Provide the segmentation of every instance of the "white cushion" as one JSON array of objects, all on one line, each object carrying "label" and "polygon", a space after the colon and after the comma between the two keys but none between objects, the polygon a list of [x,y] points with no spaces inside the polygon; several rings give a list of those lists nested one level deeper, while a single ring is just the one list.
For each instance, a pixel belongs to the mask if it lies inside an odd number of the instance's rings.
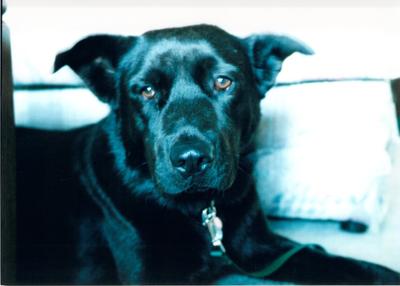
[{"label": "white cushion", "polygon": [[295,85],[273,89],[262,103],[263,115],[258,134],[258,159],[254,173],[257,179],[257,186],[263,205],[271,216],[297,218],[345,220],[350,219],[368,224],[380,223],[386,211],[386,179],[391,170],[391,162],[388,148],[397,138],[396,120],[394,107],[388,82],[343,82]]},{"label": "white cushion", "polygon": [[20,126],[52,130],[66,130],[79,127],[97,122],[108,114],[110,109],[108,105],[101,102],[86,88],[78,88],[76,89],[58,89],[52,90],[16,91],[14,94],[14,103],[16,125]]}]

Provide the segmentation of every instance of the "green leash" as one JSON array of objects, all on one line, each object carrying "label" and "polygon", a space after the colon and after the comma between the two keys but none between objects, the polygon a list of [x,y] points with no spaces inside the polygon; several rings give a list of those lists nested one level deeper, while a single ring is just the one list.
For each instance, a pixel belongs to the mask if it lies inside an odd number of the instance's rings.
[{"label": "green leash", "polygon": [[299,252],[305,248],[310,247],[310,245],[306,244],[301,244],[297,245],[281,255],[277,257],[277,258],[260,270],[255,272],[248,272],[244,270],[233,261],[228,255],[222,243],[223,233],[222,229],[223,227],[222,222],[217,215],[214,201],[212,201],[210,206],[202,211],[202,221],[204,226],[207,226],[210,235],[213,248],[211,252],[211,256],[220,257],[227,259],[227,261],[241,272],[246,275],[251,276],[257,278],[263,278],[271,275],[278,270],[292,257]]}]

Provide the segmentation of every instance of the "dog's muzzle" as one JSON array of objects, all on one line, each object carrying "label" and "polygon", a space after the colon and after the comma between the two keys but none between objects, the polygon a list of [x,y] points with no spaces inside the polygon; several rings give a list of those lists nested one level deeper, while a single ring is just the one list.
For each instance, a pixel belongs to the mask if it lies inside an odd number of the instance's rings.
[{"label": "dog's muzzle", "polygon": [[195,138],[191,138],[189,139],[181,139],[171,146],[170,153],[170,160],[174,170],[181,176],[186,179],[186,178],[194,176],[198,176],[205,172],[212,164],[214,160],[214,149],[212,145],[205,142],[199,139]]}]

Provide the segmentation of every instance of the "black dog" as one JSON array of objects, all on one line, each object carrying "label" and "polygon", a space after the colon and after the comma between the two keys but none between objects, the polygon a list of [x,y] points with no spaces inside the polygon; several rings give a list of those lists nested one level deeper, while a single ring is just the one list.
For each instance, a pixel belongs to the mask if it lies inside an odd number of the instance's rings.
[{"label": "black dog", "polygon": [[[132,283],[179,283],[221,283],[232,274],[242,274],[240,282],[244,283],[245,274],[262,270],[298,244],[271,233],[266,224],[265,217],[259,205],[251,173],[252,166],[248,156],[254,149],[253,139],[260,116],[259,101],[272,86],[285,58],[295,52],[311,54],[311,50],[298,42],[283,36],[257,35],[243,39],[233,36],[214,26],[201,25],[188,27],[151,31],[139,37],[130,37],[101,35],[89,37],[79,42],[71,49],[56,56],[55,71],[66,65],[79,75],[98,98],[111,106],[111,114],[98,124],[67,132],[51,132],[18,129],[17,164],[18,177],[17,210],[17,283]],[[328,254],[319,247],[303,247],[266,279],[310,283],[400,283],[400,274],[378,265]],[[223,224],[223,244],[231,260],[211,255],[213,248],[211,238],[217,246],[221,242],[220,219]],[[212,237],[202,221],[202,211],[212,215],[211,203],[215,203],[218,218],[212,217],[204,223],[215,231]]]}]

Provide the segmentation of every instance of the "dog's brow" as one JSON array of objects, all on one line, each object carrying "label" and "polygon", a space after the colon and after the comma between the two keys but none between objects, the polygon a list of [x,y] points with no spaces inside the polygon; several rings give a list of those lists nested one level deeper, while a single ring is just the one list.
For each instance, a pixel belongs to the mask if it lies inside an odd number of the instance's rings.
[{"label": "dog's brow", "polygon": [[195,41],[197,42],[189,41],[183,41],[176,39],[169,39],[167,40],[162,40],[152,47],[148,54],[148,57],[151,58],[157,55],[163,54],[169,52],[173,52],[174,55],[179,56],[183,56],[189,52],[194,50],[198,50],[205,54],[218,54],[210,45],[207,41]]},{"label": "dog's brow", "polygon": [[219,62],[217,66],[219,72],[226,74],[238,74],[239,72],[239,71],[238,67],[228,63],[224,62]]}]

